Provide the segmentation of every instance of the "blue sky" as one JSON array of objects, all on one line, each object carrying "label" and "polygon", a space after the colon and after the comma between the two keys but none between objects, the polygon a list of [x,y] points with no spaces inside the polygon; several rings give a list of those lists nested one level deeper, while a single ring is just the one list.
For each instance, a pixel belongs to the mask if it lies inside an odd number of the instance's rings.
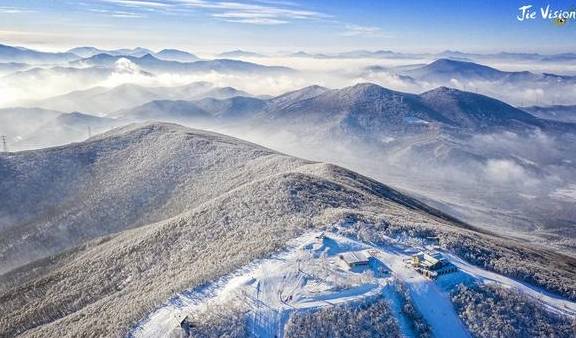
[{"label": "blue sky", "polygon": [[264,51],[285,51],[302,50],[324,52],[357,49],[390,49],[400,51],[439,51],[447,49],[484,52],[503,51],[558,52],[576,51],[576,21],[559,26],[540,18],[523,22],[517,21],[520,6],[532,4],[536,10],[549,4],[551,9],[576,9],[576,1],[529,1],[463,0],[459,1],[441,0],[408,1],[366,0],[347,1],[341,0],[262,0],[258,1],[226,0],[222,1],[200,0],[0,0],[0,43],[14,44],[52,50],[82,45],[93,45],[103,48],[131,47],[140,46],[156,49],[171,47],[195,51],[214,52],[233,49]]}]

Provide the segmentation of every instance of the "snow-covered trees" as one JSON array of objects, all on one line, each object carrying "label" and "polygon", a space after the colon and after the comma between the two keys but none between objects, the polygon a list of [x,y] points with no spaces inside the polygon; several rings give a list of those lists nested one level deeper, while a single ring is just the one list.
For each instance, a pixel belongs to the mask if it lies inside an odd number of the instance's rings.
[{"label": "snow-covered trees", "polygon": [[483,285],[467,286],[460,284],[452,294],[452,300],[459,315],[475,337],[490,338],[561,337],[576,337],[576,322],[572,319],[547,311],[534,301],[516,291],[495,286]]},{"label": "snow-covered trees", "polygon": [[247,314],[248,310],[243,305],[239,298],[221,305],[218,303],[206,305],[201,311],[190,313],[187,318],[191,324],[187,330],[182,330],[183,337],[200,338],[218,338],[222,337],[231,338],[241,338],[248,337],[250,333],[247,326]]},{"label": "snow-covered trees", "polygon": [[305,338],[320,337],[343,338],[348,337],[352,338],[393,337],[400,337],[398,325],[391,312],[387,301],[383,298],[379,298],[371,301],[342,304],[310,311],[295,312],[290,318],[285,328],[285,338]]},{"label": "snow-covered trees", "polygon": [[394,284],[395,289],[400,296],[401,306],[401,311],[409,320],[413,330],[419,338],[429,338],[433,337],[429,324],[425,320],[421,314],[417,310],[412,302],[411,297],[408,291],[404,285],[400,281],[396,281]]}]

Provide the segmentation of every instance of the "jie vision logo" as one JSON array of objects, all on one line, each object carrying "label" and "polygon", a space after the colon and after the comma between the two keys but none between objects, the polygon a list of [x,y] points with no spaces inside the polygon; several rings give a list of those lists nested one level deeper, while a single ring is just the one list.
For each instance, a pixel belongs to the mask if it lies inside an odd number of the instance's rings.
[{"label": "jie vision logo", "polygon": [[532,21],[538,19],[548,20],[552,21],[555,25],[562,26],[566,24],[570,21],[576,20],[576,8],[568,9],[556,9],[548,5],[537,9],[532,5],[530,4],[519,7],[519,12],[516,17],[518,21]]}]

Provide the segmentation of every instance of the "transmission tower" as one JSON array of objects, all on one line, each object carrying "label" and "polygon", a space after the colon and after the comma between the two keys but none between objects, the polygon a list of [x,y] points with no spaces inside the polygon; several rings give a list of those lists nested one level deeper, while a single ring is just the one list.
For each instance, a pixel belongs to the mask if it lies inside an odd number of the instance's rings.
[{"label": "transmission tower", "polygon": [[3,147],[3,152],[8,152],[7,142],[6,140],[6,136],[3,135],[2,137],[1,135]]}]

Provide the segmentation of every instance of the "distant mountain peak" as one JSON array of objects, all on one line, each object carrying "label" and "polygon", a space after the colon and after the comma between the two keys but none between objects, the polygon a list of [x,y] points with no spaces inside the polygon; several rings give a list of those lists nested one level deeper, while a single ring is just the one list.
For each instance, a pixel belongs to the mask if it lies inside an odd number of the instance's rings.
[{"label": "distant mountain peak", "polygon": [[358,83],[358,84],[348,87],[341,89],[341,92],[357,96],[372,95],[376,94],[380,95],[385,94],[387,95],[397,93],[392,90],[373,83]]},{"label": "distant mountain peak", "polygon": [[164,49],[159,52],[154,54],[155,57],[166,60],[182,62],[190,62],[197,61],[200,59],[195,55],[188,52],[176,49]]},{"label": "distant mountain peak", "polygon": [[490,67],[479,64],[473,62],[457,60],[452,59],[448,58],[441,58],[434,61],[427,65],[427,67],[432,68],[449,67],[453,68],[472,67],[490,69],[496,70],[495,69]]},{"label": "distant mountain peak", "polygon": [[429,93],[454,93],[463,92],[457,89],[445,86],[441,86],[436,88],[435,88],[424,93],[424,94]]},{"label": "distant mountain peak", "polygon": [[306,87],[283,94],[272,99],[273,102],[277,103],[286,102],[290,102],[294,100],[303,100],[311,98],[322,94],[330,90],[329,89],[318,85],[312,85]]},{"label": "distant mountain peak", "polygon": [[141,60],[155,60],[153,61],[159,60],[158,58],[149,53],[146,53],[146,54],[138,58]]}]

